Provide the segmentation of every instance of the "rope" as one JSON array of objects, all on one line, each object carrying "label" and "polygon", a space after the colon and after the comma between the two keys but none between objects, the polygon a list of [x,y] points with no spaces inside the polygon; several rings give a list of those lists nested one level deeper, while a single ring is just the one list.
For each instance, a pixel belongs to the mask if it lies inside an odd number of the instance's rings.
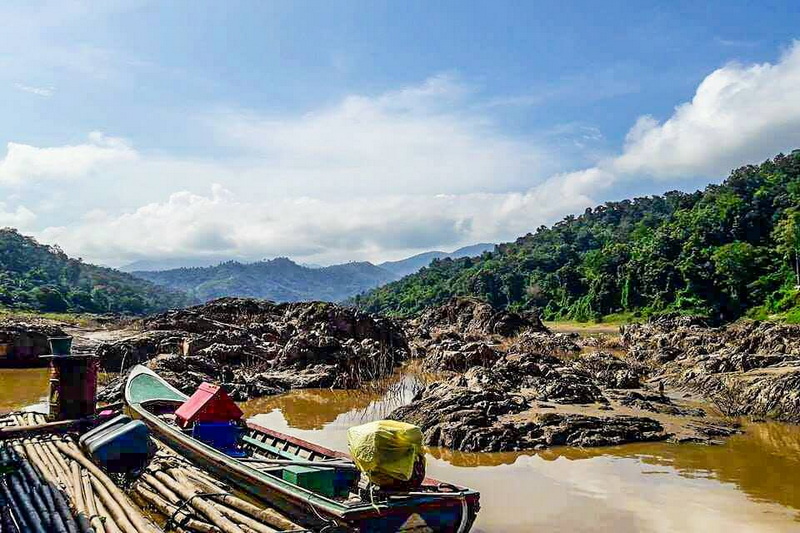
[{"label": "rope", "polygon": [[335,529],[340,525],[333,519],[327,519],[320,515],[310,500],[312,495],[309,495],[307,501],[309,507],[319,520],[328,524],[320,530],[320,533],[324,533],[331,528]]},{"label": "rope", "polygon": [[[164,531],[170,531],[174,525],[184,525],[182,524],[178,524],[174,518],[196,498],[207,498],[213,496],[224,496],[230,494],[227,492],[215,492],[213,493],[198,493],[185,500],[179,505],[166,522],[164,526]],[[190,518],[187,513],[186,519]]]}]

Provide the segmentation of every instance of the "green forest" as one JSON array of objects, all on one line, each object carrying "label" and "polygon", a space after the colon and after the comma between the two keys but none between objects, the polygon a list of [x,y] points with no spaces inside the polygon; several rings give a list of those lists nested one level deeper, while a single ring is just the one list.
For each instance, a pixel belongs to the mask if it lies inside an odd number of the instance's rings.
[{"label": "green forest", "polygon": [[79,312],[139,314],[163,310],[170,307],[186,305],[190,301],[185,294],[164,289],[116,270],[87,264],[78,259],[69,258],[59,247],[43,245],[11,228],[0,229],[0,308],[53,312]]},{"label": "green forest", "polygon": [[455,295],[476,296],[498,307],[516,310],[536,310],[547,320],[600,320],[616,315],[632,318],[664,313],[700,314],[715,320],[731,320],[744,316],[763,318],[777,315],[789,321],[800,322],[798,251],[800,247],[800,149],[788,155],[780,155],[759,165],[750,165],[734,170],[724,182],[693,193],[673,191],[661,195],[606,203],[577,216],[568,216],[551,227],[544,227],[475,258],[435,260],[420,272],[354,298],[353,303],[364,309],[399,316],[411,316],[431,305],[438,304]]}]

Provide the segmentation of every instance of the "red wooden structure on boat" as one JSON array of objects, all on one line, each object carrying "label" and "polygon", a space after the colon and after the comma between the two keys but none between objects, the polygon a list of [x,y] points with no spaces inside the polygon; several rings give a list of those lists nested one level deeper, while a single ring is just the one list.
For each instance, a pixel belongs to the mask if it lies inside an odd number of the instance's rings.
[{"label": "red wooden structure on boat", "polygon": [[218,386],[203,382],[194,394],[175,411],[176,423],[181,427],[186,428],[197,422],[227,422],[240,419],[243,415],[242,411],[230,397],[225,390]]}]

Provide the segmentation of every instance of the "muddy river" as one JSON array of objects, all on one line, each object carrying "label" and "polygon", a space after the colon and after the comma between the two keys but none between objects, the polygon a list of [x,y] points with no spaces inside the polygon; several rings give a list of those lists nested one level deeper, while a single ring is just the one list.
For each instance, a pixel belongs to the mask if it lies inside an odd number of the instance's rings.
[{"label": "muddy river", "polygon": [[[681,532],[777,532],[800,531],[800,427],[769,423],[748,425],[746,433],[717,446],[656,444],[637,444],[601,449],[558,449],[534,453],[461,453],[431,448],[428,457],[428,473],[434,477],[467,485],[481,492],[482,508],[474,531],[485,532]],[[244,411],[264,425],[340,450],[346,450],[346,429],[353,425],[381,418],[401,403],[408,401],[420,384],[418,376],[400,376],[389,388],[376,391],[302,390],[243,403]],[[0,413],[41,401],[47,392],[47,369],[0,370]]]},{"label": "muddy river", "polygon": [[[598,449],[558,449],[534,453],[463,453],[431,448],[428,457],[428,471],[431,476],[469,486],[481,492],[482,507],[475,530],[483,532],[685,532],[777,532],[800,531],[800,427],[770,423],[747,425],[747,432],[719,446],[658,444],[638,444]],[[406,376],[386,392],[303,390],[243,403],[245,413],[266,426],[341,450],[346,450],[346,430],[352,425],[379,419],[403,402],[408,402],[418,384],[413,376]]]}]

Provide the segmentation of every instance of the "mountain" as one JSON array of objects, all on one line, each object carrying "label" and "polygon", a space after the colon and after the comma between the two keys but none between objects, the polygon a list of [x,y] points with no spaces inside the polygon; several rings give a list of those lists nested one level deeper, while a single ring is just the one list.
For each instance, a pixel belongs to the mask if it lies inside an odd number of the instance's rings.
[{"label": "mountain", "polygon": [[422,253],[402,260],[380,263],[378,266],[393,273],[400,278],[418,271],[422,268],[429,265],[433,260],[447,258],[455,259],[466,257],[478,256],[487,251],[492,251],[496,245],[489,243],[481,243],[458,249],[450,253],[439,251],[434,251]]},{"label": "mountain", "polygon": [[138,260],[122,266],[117,269],[124,272],[149,271],[160,271],[181,268],[203,267],[216,265],[230,260],[230,257],[221,257],[192,258],[147,259]]},{"label": "mountain", "polygon": [[496,306],[517,310],[538,309],[545,319],[595,319],[622,312],[640,316],[669,312],[700,314],[716,319],[734,319],[745,314],[758,318],[781,313],[789,320],[800,321],[800,260],[800,149],[756,166],[746,166],[733,171],[725,182],[691,193],[672,191],[661,195],[606,203],[577,216],[569,216],[549,228],[543,227],[478,258],[438,259],[417,273],[352,299],[355,304],[367,310],[407,316],[457,295],[474,295]]},{"label": "mountain", "polygon": [[322,300],[336,302],[396,279],[392,273],[367,262],[355,262],[319,268],[311,268],[299,265],[287,258],[276,259],[246,264],[230,261],[212,267],[182,268],[156,272],[146,271],[133,272],[135,276],[163,286],[184,291],[203,301],[225,296],[255,297],[278,301]]},{"label": "mountain", "polygon": [[69,258],[59,247],[43,245],[11,228],[0,229],[0,307],[56,312],[74,311],[79,312],[116,312],[136,314],[154,312],[188,304],[191,300],[184,294],[162,288],[128,274],[112,269],[84,263],[79,259]]}]

